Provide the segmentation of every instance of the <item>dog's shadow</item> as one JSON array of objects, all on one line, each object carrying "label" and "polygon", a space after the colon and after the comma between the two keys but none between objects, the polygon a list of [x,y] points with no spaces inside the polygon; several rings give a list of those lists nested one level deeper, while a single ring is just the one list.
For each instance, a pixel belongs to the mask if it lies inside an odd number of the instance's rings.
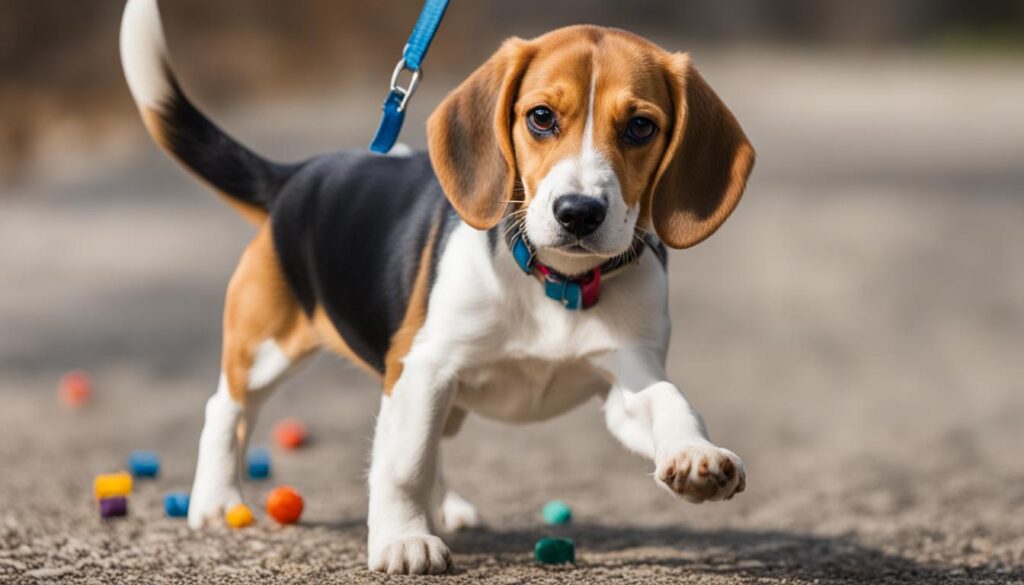
[{"label": "dog's shadow", "polygon": [[[577,567],[615,574],[643,567],[653,567],[672,575],[711,575],[737,581],[769,579],[827,584],[854,583],[963,583],[988,582],[1001,583],[1024,578],[1024,569],[992,561],[982,567],[953,566],[932,562],[920,562],[861,543],[853,535],[823,536],[779,530],[702,530],[679,527],[614,526],[575,522],[569,525],[522,530],[481,528],[443,536],[458,557],[496,560],[499,564],[518,565],[529,555],[538,539],[548,535],[573,538],[577,548]],[[365,517],[337,522],[309,525],[347,532],[362,531],[365,539]],[[466,562],[456,567],[457,574],[467,569]]]},{"label": "dog's shadow", "polygon": [[970,582],[986,578],[1002,581],[1012,572],[1013,568],[991,565],[981,570],[919,562],[858,543],[852,536],[819,536],[782,531],[696,530],[679,527],[662,527],[610,526],[574,523],[570,525],[533,530],[513,531],[478,529],[447,537],[453,549],[459,554],[497,558],[499,562],[515,558],[520,562],[524,551],[530,551],[538,538],[550,535],[566,536],[576,541],[579,565],[615,571],[644,565],[673,569],[690,574],[711,574],[738,579],[795,579],[818,583],[881,582],[905,583]]}]

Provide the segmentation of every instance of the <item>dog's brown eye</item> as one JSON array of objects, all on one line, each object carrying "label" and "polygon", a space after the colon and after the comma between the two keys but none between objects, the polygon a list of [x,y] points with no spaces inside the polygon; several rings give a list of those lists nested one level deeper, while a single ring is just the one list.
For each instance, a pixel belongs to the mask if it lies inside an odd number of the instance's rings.
[{"label": "dog's brown eye", "polygon": [[529,111],[527,115],[527,123],[529,128],[535,135],[544,136],[552,134],[556,131],[557,122],[554,114],[548,107],[537,107]]},{"label": "dog's brown eye", "polygon": [[625,132],[625,138],[630,142],[634,144],[643,144],[651,140],[657,131],[657,127],[652,120],[642,117],[633,117],[627,124]]}]

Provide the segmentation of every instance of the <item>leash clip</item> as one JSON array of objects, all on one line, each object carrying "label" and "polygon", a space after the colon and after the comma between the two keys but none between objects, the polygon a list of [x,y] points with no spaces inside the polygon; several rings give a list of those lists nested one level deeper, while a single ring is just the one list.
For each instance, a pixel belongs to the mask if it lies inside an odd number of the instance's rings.
[{"label": "leash clip", "polygon": [[[397,109],[398,112],[403,112],[405,109],[409,100],[415,92],[422,76],[421,69],[414,69],[408,66],[404,56],[397,64],[391,77],[390,84],[390,91],[402,97]],[[403,87],[398,84],[402,71],[407,71],[411,72],[411,78],[407,87]]]},{"label": "leash clip", "polygon": [[[412,33],[403,50],[403,56],[394,69],[389,86],[390,91],[384,102],[381,121],[370,145],[370,151],[382,154],[388,153],[395,144],[404,121],[405,110],[411,97],[415,93],[422,75],[422,62],[444,16],[450,0],[426,0]],[[402,72],[407,70],[412,74],[407,86],[399,85],[399,79]]]}]

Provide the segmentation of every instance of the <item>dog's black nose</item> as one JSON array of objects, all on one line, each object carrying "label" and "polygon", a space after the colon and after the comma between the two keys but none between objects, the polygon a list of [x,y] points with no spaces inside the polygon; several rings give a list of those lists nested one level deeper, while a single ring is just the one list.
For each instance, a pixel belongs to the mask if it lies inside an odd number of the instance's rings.
[{"label": "dog's black nose", "polygon": [[558,222],[569,232],[581,238],[594,232],[600,225],[606,216],[607,204],[600,198],[574,194],[559,196],[554,202],[553,211]]}]

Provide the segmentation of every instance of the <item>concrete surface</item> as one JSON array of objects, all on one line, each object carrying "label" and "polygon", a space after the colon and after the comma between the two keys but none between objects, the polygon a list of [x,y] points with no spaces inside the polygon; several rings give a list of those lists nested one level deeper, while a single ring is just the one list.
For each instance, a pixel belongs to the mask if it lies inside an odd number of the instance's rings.
[{"label": "concrete surface", "polygon": [[[130,152],[84,155],[0,196],[0,581],[18,583],[360,583],[420,581],[464,583],[1024,583],[1024,359],[1024,77],[1021,62],[976,63],[902,56],[798,58],[790,55],[741,53],[700,58],[705,75],[737,112],[761,155],[746,199],[721,233],[694,250],[672,254],[672,375],[704,414],[714,439],[742,455],[748,467],[748,491],[729,503],[694,506],[674,500],[652,483],[652,465],[628,454],[604,430],[597,402],[549,424],[513,428],[475,419],[445,449],[451,483],[480,507],[489,528],[448,538],[458,568],[453,576],[392,580],[365,570],[365,469],[378,391],[370,380],[335,357],[322,356],[269,404],[255,437],[266,444],[273,420],[297,415],[310,425],[314,442],[300,453],[274,453],[274,478],[246,486],[254,504],[276,483],[289,483],[304,492],[308,508],[300,525],[279,529],[263,516],[252,530],[194,533],[161,514],[164,491],[189,488],[203,405],[218,376],[219,326],[223,289],[251,229],[164,157],[133,126]],[[344,87],[331,97],[213,112],[215,117],[261,151],[287,159],[342,144],[360,146],[375,120],[377,94],[345,96]],[[165,460],[161,479],[139,483],[125,521],[101,523],[89,497],[92,475],[120,468],[132,448],[157,448]],[[97,397],[84,412],[66,412],[54,399],[55,382],[64,370],[78,367],[93,372]],[[579,562],[575,568],[545,569],[531,562],[532,542],[548,533],[576,538]],[[447,84],[432,78],[418,97],[406,136],[421,145],[419,122]],[[540,507],[554,497],[571,503],[576,521],[555,531],[541,525]]]}]

